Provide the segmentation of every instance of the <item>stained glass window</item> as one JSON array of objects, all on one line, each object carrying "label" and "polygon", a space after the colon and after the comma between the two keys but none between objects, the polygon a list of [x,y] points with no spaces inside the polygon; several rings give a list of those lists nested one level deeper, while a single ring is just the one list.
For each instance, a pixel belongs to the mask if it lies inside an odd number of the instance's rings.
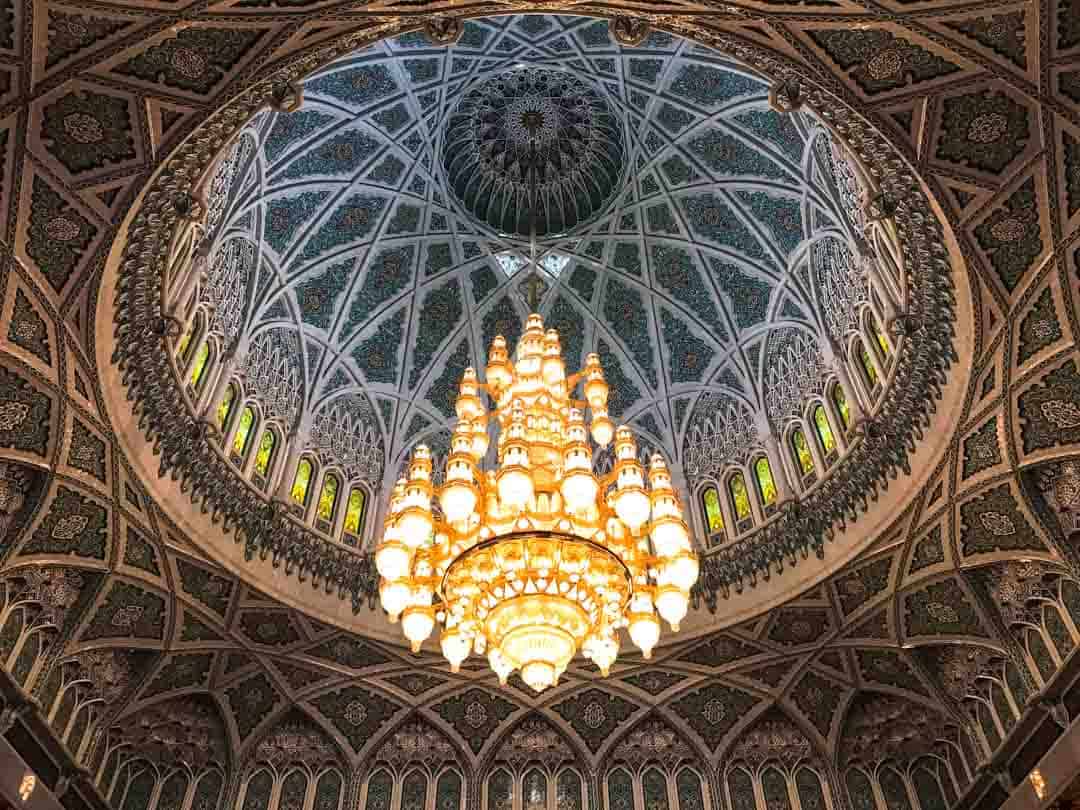
[{"label": "stained glass window", "polygon": [[547,780],[545,774],[539,770],[533,769],[525,775],[522,785],[522,804],[523,810],[546,810],[547,804]]},{"label": "stained glass window", "polygon": [[668,810],[669,806],[668,799],[666,777],[658,770],[654,768],[646,772],[642,778],[642,791],[644,802],[644,810]]},{"label": "stained glass window", "polygon": [[750,518],[752,514],[748,491],[742,473],[736,473],[729,480],[728,485],[733,507],[736,517],[739,521]]},{"label": "stained glass window", "polygon": [[804,433],[800,427],[792,432],[791,441],[795,456],[803,475],[807,475],[814,472],[814,460]]},{"label": "stained glass window", "polygon": [[835,449],[836,445],[835,441],[827,415],[823,406],[819,404],[815,408],[813,414],[815,428],[820,442],[825,454],[829,454]]},{"label": "stained glass window", "polygon": [[312,463],[307,459],[302,459],[298,465],[291,491],[291,496],[294,502],[302,506],[306,505],[313,471]]},{"label": "stained glass window", "polygon": [[187,790],[188,782],[186,774],[182,771],[177,771],[170,776],[163,786],[157,802],[155,806],[156,810],[181,810]]},{"label": "stained glass window", "polygon": [[436,786],[435,810],[460,810],[462,799],[462,777],[455,771],[449,770],[444,772],[439,776]]},{"label": "stained glass window", "polygon": [[688,768],[684,768],[678,775],[676,782],[679,810],[705,810],[704,800],[702,790],[701,780],[698,774]]},{"label": "stained glass window", "polygon": [[192,368],[190,382],[193,388],[199,391],[205,378],[205,373],[209,362],[210,354],[210,347],[208,342],[203,342],[200,346],[196,355]]},{"label": "stained glass window", "polygon": [[487,810],[512,810],[512,778],[507,771],[501,769],[492,774],[488,782],[487,799]]},{"label": "stained glass window", "polygon": [[614,771],[608,776],[607,783],[608,802],[607,810],[634,810],[633,784],[630,775],[625,771],[620,769]]},{"label": "stained glass window", "polygon": [[557,780],[556,810],[583,810],[582,791],[582,783],[580,775],[574,771],[567,769],[560,773]]},{"label": "stained glass window", "polygon": [[371,776],[368,782],[365,810],[390,810],[393,787],[393,778],[386,770],[380,770]]},{"label": "stained glass window", "polygon": [[199,323],[198,318],[192,320],[188,329],[181,339],[177,347],[178,364],[182,367],[186,364],[189,357],[189,353],[192,343],[193,338]]},{"label": "stained glass window", "polygon": [[315,796],[312,810],[338,810],[342,783],[341,775],[335,771],[328,771],[321,776],[317,784]]},{"label": "stained glass window", "polygon": [[721,504],[718,492],[716,487],[710,486],[705,489],[702,496],[704,509],[709,533],[723,532],[724,524]]},{"label": "stained glass window", "polygon": [[754,471],[760,497],[763,505],[768,506],[776,502],[777,492],[768,459],[762,455],[755,463]]},{"label": "stained glass window", "polygon": [[334,514],[337,500],[339,485],[338,478],[332,474],[327,474],[325,477],[319,499],[317,513],[318,519],[325,521],[332,521]]},{"label": "stained glass window", "polygon": [[212,771],[199,779],[191,806],[191,810],[218,810],[220,797],[223,785],[223,777],[217,771]]},{"label": "stained glass window", "polygon": [[[146,769],[133,778],[128,786],[124,799],[122,810],[145,810],[149,805],[156,781],[154,771]],[[246,804],[244,810],[248,810]]]},{"label": "stained glass window", "polygon": [[344,527],[344,531],[356,535],[360,535],[365,503],[365,494],[360,488],[354,487],[350,493],[345,518]]},{"label": "stained glass window", "polygon": [[771,810],[792,810],[786,781],[783,775],[776,769],[769,769],[762,778],[762,787],[766,802],[766,806]]},{"label": "stained glass window", "polygon": [[889,346],[885,337],[875,323],[874,331],[882,356],[888,359],[889,355]]},{"label": "stained glass window", "polygon": [[877,373],[863,340],[858,340],[858,354],[862,371],[868,384],[872,388],[876,385],[878,380]]},{"label": "stained glass window", "polygon": [[237,392],[235,385],[230,384],[227,388],[217,411],[217,424],[219,428],[224,431],[230,419]]},{"label": "stained glass window", "polygon": [[872,785],[864,772],[856,768],[851,768],[846,775],[846,785],[853,810],[876,810],[877,805],[873,793]]},{"label": "stained glass window", "polygon": [[234,438],[233,447],[233,455],[243,458],[246,454],[255,419],[255,413],[249,405],[242,410],[240,418]]},{"label": "stained glass window", "polygon": [[832,397],[841,421],[842,425],[845,430],[850,427],[850,411],[843,388],[839,384],[835,384],[832,389]]},{"label": "stained glass window", "polygon": [[256,456],[255,465],[255,472],[259,475],[265,477],[268,473],[275,451],[277,442],[276,434],[270,429],[266,429],[263,433]]},{"label": "stained glass window", "polygon": [[407,775],[402,786],[400,810],[425,810],[426,806],[427,784],[427,778],[425,774],[417,769]]},{"label": "stained glass window", "polygon": [[307,775],[301,771],[294,769],[285,779],[282,785],[280,796],[278,801],[277,810],[304,810],[307,788]]}]

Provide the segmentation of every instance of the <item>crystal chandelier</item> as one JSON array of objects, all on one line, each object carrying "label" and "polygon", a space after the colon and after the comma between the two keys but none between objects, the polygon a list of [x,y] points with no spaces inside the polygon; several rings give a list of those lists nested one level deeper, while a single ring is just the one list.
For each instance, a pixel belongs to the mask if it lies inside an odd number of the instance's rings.
[{"label": "crystal chandelier", "polygon": [[[624,628],[646,659],[660,638],[660,615],[675,631],[686,614],[690,589],[700,569],[667,467],[659,455],[652,456],[647,471],[639,461],[636,442],[628,427],[615,428],[607,413],[608,389],[598,355],[590,354],[581,373],[566,375],[558,332],[545,329],[540,314],[531,314],[512,361],[502,335],[492,341],[483,384],[472,367],[465,370],[456,403],[457,421],[441,487],[434,486],[432,453],[424,444],[415,447],[407,473],[393,488],[383,536],[376,551],[382,605],[417,651],[440,623],[442,652],[455,673],[471,651],[485,656],[503,684],[514,670],[537,692],[554,685],[578,650],[593,661],[606,677],[619,652],[619,628]],[[591,439],[602,448],[614,440],[614,467],[608,476],[594,473]],[[498,428],[497,463],[484,468],[489,446],[487,394]],[[584,402],[574,397],[580,387]]]}]

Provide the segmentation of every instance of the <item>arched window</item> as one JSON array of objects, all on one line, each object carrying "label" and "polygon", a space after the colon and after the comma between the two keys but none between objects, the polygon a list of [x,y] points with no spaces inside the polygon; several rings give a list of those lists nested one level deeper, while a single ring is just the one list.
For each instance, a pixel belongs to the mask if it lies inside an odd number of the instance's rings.
[{"label": "arched window", "polygon": [[737,523],[737,529],[740,533],[751,527],[753,522],[752,511],[748,491],[743,474],[739,472],[732,475],[728,481],[728,487],[732,507]]},{"label": "arched window", "polygon": [[864,341],[860,338],[857,342],[857,350],[860,368],[863,374],[864,379],[871,390],[877,385],[878,380],[877,371],[868,352]]},{"label": "arched window", "polygon": [[393,790],[393,779],[390,773],[381,769],[371,776],[368,781],[365,806],[365,810],[390,810]]},{"label": "arched window", "polygon": [[187,330],[183,335],[177,346],[176,351],[177,363],[181,370],[187,365],[190,355],[193,340],[196,332],[200,326],[200,317],[193,318]]},{"label": "arched window", "polygon": [[210,362],[211,348],[208,341],[203,341],[200,345],[198,349],[192,366],[190,378],[190,385],[193,390],[200,391],[206,378],[206,372]]},{"label": "arched window", "polygon": [[844,430],[850,429],[850,410],[842,387],[838,382],[832,386],[832,399]]},{"label": "arched window", "polygon": [[511,775],[503,769],[498,769],[489,778],[487,788],[487,810],[512,810],[513,781]]},{"label": "arched window", "polygon": [[307,776],[303,771],[294,770],[287,775],[282,784],[277,807],[281,810],[294,808],[300,810],[304,807],[307,790]]},{"label": "arched window", "polygon": [[332,473],[327,473],[324,478],[318,502],[316,517],[320,531],[329,532],[332,526],[337,505],[340,482],[337,476]]},{"label": "arched window", "polygon": [[754,472],[756,484],[763,509],[767,515],[773,513],[777,497],[777,492],[770,464],[766,456],[760,456],[754,464]]},{"label": "arched window", "polygon": [[826,810],[826,804],[820,778],[817,773],[803,766],[798,772],[795,780],[796,788],[802,810]]},{"label": "arched window", "polygon": [[879,782],[889,810],[912,810],[907,790],[902,778],[893,768],[887,768],[879,773]]},{"label": "arched window", "polygon": [[242,810],[267,810],[273,785],[273,780],[270,773],[266,770],[262,770],[247,782]]},{"label": "arched window", "polygon": [[802,428],[796,428],[791,435],[791,443],[795,459],[802,476],[804,486],[808,485],[814,481],[815,475],[814,459]]},{"label": "arched window", "polygon": [[717,488],[709,485],[702,493],[702,503],[709,536],[724,533],[724,522],[721,503]]},{"label": "arched window", "polygon": [[845,780],[851,804],[853,810],[876,810],[876,802],[870,780],[864,772],[856,768],[851,768],[848,772]]},{"label": "arched window", "polygon": [[267,486],[270,470],[274,457],[277,445],[277,435],[272,429],[268,428],[263,431],[254,463],[254,473],[256,477],[256,483],[262,490]]},{"label": "arched window", "polygon": [[427,777],[421,770],[413,770],[406,777],[403,783],[401,793],[400,810],[426,810],[427,792]]},{"label": "arched window", "polygon": [[662,772],[655,768],[651,768],[642,776],[642,794],[644,802],[644,810],[669,810],[666,778]]},{"label": "arched window", "polygon": [[337,771],[331,770],[322,774],[317,783],[313,805],[313,810],[337,810],[340,804],[342,781],[341,775]]},{"label": "arched window", "polygon": [[582,780],[578,773],[569,769],[565,769],[558,776],[556,790],[556,810],[583,810],[584,806],[582,791]]},{"label": "arched window", "polygon": [[251,406],[246,406],[241,413],[234,438],[231,457],[234,463],[241,464],[246,457],[254,427],[255,419],[255,412]]},{"label": "arched window", "polygon": [[813,419],[816,432],[822,449],[827,459],[836,451],[836,442],[824,407],[820,403],[813,409]]},{"label": "arched window", "polygon": [[702,784],[700,776],[694,771],[689,768],[685,768],[678,773],[676,781],[676,789],[678,800],[678,810],[705,810],[704,798],[702,790]]},{"label": "arched window", "polygon": [[434,810],[461,810],[462,800],[462,778],[458,772],[451,770],[447,770],[440,775],[437,782],[435,792],[435,805]]},{"label": "arched window", "polygon": [[945,810],[949,807],[943,794],[942,789],[935,774],[926,765],[921,765],[912,772],[912,782],[922,810]]},{"label": "arched window", "polygon": [[870,332],[872,333],[880,359],[888,359],[890,352],[888,341],[880,327],[878,320],[872,311],[870,312],[867,319]]},{"label": "arched window", "polygon": [[627,771],[618,769],[609,774],[607,780],[607,810],[634,810],[634,795],[632,779]]},{"label": "arched window", "polygon": [[534,768],[525,774],[522,784],[522,810],[547,810],[547,782],[546,775],[538,769]]},{"label": "arched window", "polygon": [[756,804],[753,783],[749,773],[741,768],[734,768],[729,772],[727,780],[730,803],[733,810],[755,810]]},{"label": "arched window", "polygon": [[291,490],[291,497],[294,503],[302,507],[307,505],[313,471],[313,465],[309,459],[303,457],[298,464]]},{"label": "arched window", "polygon": [[362,532],[366,501],[365,492],[359,487],[352,487],[347,504],[343,530],[345,542],[350,545],[358,545],[359,538]]},{"label": "arched window", "polygon": [[777,769],[771,768],[762,776],[762,785],[766,806],[770,810],[791,810],[790,798],[785,777]]},{"label": "arched window", "polygon": [[[145,768],[132,778],[127,787],[121,810],[145,810],[149,805],[155,787],[156,775],[153,769],[144,762],[139,764]],[[138,766],[132,766],[132,771]]]},{"label": "arched window", "polygon": [[233,407],[235,403],[237,392],[237,387],[233,384],[229,384],[226,390],[221,402],[218,407],[216,416],[218,428],[223,432],[226,431],[232,415]]},{"label": "arched window", "polygon": [[218,807],[224,783],[222,774],[216,771],[210,771],[201,777],[194,792],[191,806],[193,810]]}]

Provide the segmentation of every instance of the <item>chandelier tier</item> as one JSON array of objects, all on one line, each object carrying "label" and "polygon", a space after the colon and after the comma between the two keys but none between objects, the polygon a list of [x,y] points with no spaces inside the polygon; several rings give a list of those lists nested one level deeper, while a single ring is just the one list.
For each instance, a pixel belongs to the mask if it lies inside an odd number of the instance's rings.
[{"label": "chandelier tier", "polygon": [[[592,660],[606,677],[619,652],[619,628],[624,628],[647,659],[660,636],[660,616],[677,632],[700,567],[663,457],[654,454],[645,470],[629,427],[615,428],[607,412],[608,389],[598,355],[589,353],[583,371],[567,376],[557,331],[545,330],[541,315],[531,314],[512,361],[502,335],[491,342],[484,385],[471,367],[464,372],[456,404],[457,421],[441,487],[434,485],[432,454],[424,444],[415,448],[406,474],[393,489],[382,540],[376,550],[382,604],[393,622],[399,618],[415,652],[441,623],[441,650],[455,672],[472,651],[485,656],[503,684],[514,670],[537,692],[554,685],[578,650]],[[487,393],[498,428],[497,466],[482,468],[489,449],[488,412],[481,394]],[[614,464],[610,474],[599,476],[593,470],[593,443],[604,448],[614,440]],[[585,400],[573,398],[580,387]]]}]

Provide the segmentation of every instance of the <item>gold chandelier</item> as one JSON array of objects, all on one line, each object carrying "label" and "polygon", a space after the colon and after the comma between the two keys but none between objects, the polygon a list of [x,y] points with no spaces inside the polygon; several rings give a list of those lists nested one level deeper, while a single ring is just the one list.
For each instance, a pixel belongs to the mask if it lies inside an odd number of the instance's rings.
[{"label": "gold chandelier", "polygon": [[[608,389],[598,355],[589,353],[583,371],[567,376],[557,331],[545,330],[541,315],[531,314],[511,362],[504,337],[497,336],[490,347],[484,385],[472,368],[465,369],[456,403],[457,422],[441,488],[434,485],[432,454],[424,444],[415,447],[407,473],[394,487],[376,560],[382,605],[394,622],[399,618],[415,652],[441,623],[441,650],[455,672],[472,651],[484,656],[503,684],[514,670],[537,692],[554,685],[579,649],[607,675],[619,652],[618,629],[624,627],[647,659],[660,637],[660,616],[676,631],[687,610],[690,589],[700,569],[668,470],[659,454],[643,469],[632,432],[624,425],[616,430],[607,413]],[[481,392],[490,399],[498,426],[497,468],[485,470],[481,466],[488,452],[488,415]],[[608,476],[594,474],[590,438],[604,448],[614,439],[614,467]],[[585,400],[573,398],[580,385]]]}]

